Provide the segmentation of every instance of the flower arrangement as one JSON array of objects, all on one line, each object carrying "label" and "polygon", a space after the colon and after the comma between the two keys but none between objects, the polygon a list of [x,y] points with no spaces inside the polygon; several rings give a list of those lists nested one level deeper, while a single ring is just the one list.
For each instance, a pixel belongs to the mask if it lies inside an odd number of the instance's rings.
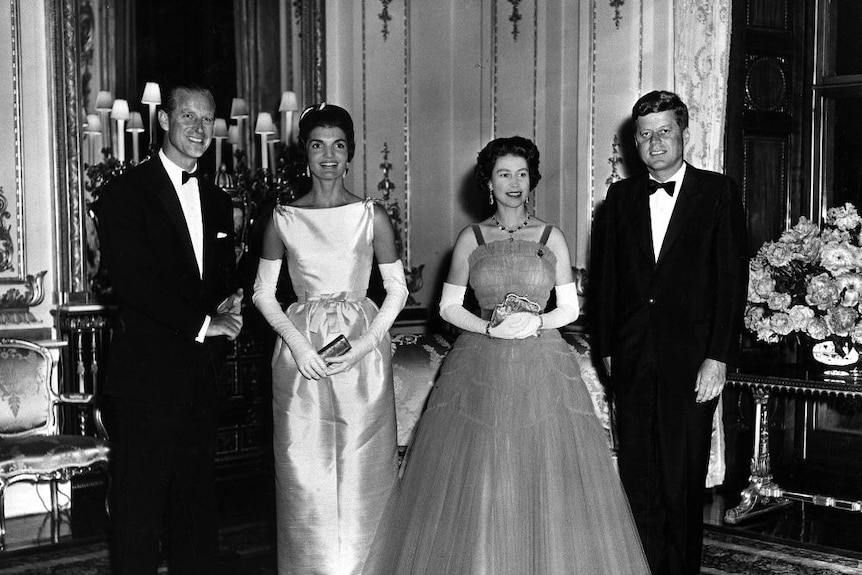
[{"label": "flower arrangement", "polygon": [[862,219],[853,204],[847,203],[843,206],[828,209],[822,228],[804,217],[792,228],[782,234],[778,240],[765,242],[751,262],[747,305],[744,322],[747,329],[756,335],[758,340],[774,344],[789,336],[805,337],[816,342],[830,342],[841,356],[862,341],[862,249],[859,242]]}]

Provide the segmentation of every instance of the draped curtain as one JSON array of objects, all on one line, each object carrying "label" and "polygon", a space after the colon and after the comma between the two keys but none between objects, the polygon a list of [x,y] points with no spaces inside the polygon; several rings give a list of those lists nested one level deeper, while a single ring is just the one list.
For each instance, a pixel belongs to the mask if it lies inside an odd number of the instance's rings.
[{"label": "draped curtain", "polygon": [[694,165],[705,169],[722,172],[724,167],[724,138],[731,29],[731,0],[674,0],[675,44],[673,49],[675,90],[687,104],[690,112],[690,140],[687,150],[689,161]]},{"label": "draped curtain", "polygon": [[[673,49],[675,90],[687,105],[690,113],[690,138],[687,150],[687,159],[695,166],[714,171],[724,172],[724,144],[730,44],[731,36],[731,0],[674,0],[674,24],[675,40]],[[725,473],[725,443],[722,419],[722,404],[720,400],[715,417],[707,487],[723,484]]]}]

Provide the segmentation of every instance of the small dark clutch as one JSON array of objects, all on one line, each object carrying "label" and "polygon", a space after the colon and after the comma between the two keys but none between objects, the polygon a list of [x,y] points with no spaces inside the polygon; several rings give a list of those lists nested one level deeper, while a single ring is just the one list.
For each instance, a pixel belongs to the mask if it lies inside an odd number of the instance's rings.
[{"label": "small dark clutch", "polygon": [[317,352],[322,358],[328,362],[332,362],[338,356],[342,355],[351,349],[351,345],[344,335],[340,335],[328,343]]},{"label": "small dark clutch", "polygon": [[495,307],[490,320],[491,328],[499,325],[505,318],[514,313],[524,312],[536,314],[540,313],[541,309],[538,303],[534,302],[523,296],[520,296],[514,293],[508,293],[500,303]]}]

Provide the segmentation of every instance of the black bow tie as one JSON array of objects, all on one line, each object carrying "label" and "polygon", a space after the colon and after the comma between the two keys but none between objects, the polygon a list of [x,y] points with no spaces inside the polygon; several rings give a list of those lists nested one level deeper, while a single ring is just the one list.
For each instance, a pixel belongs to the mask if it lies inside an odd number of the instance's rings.
[{"label": "black bow tie", "polygon": [[183,171],[181,175],[181,181],[183,185],[187,183],[189,179],[198,177],[197,172],[194,172],[190,173],[186,171]]},{"label": "black bow tie", "polygon": [[674,192],[675,182],[671,181],[661,183],[655,180],[649,179],[648,184],[649,194],[651,195],[659,189],[664,189],[669,196],[673,196]]}]

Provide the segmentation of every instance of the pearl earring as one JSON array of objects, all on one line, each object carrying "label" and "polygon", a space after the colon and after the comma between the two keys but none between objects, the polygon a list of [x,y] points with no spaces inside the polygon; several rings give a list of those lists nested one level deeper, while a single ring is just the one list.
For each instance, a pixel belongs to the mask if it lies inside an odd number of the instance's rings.
[{"label": "pearl earring", "polygon": [[494,201],[493,190],[491,189],[489,189],[489,204],[492,205],[493,205],[495,200]]},{"label": "pearl earring", "polygon": [[310,168],[307,164],[306,167],[305,171],[306,177],[311,178],[311,175]]}]

